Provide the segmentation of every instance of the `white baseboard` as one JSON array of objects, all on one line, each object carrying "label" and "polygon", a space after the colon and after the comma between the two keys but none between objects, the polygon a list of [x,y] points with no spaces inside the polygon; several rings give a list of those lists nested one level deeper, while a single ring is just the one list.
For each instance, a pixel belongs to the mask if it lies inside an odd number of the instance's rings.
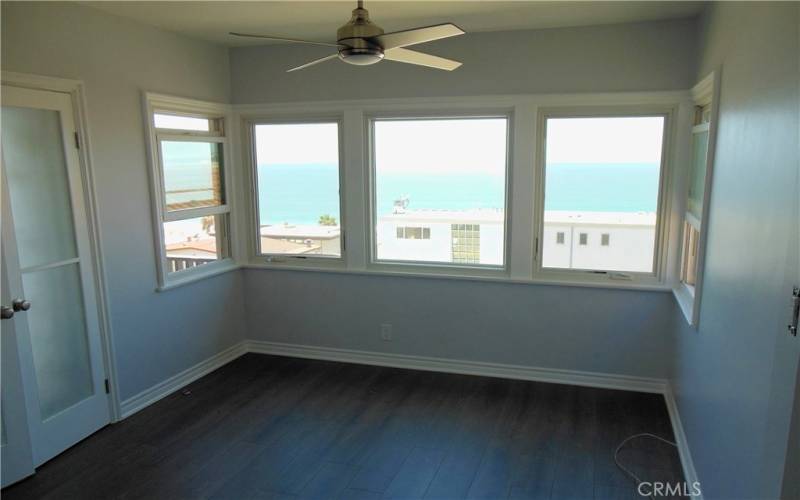
[{"label": "white baseboard", "polygon": [[671,385],[667,384],[664,393],[665,400],[679,453],[686,483],[689,485],[689,491],[692,491],[692,486],[696,483],[700,484],[701,493],[691,498],[698,500],[703,500],[702,489],[702,483],[700,483],[695,469],[691,455],[687,437],[683,428],[677,405]]},{"label": "white baseboard", "polygon": [[122,401],[120,414],[122,419],[126,418],[167,396],[194,381],[215,370],[241,356],[247,352],[247,343],[243,341],[238,343],[211,357],[147,389],[132,397]]},{"label": "white baseboard", "polygon": [[449,359],[373,352],[273,342],[248,340],[246,344],[249,352],[372,365],[411,369],[525,380],[594,387],[663,394],[667,387],[667,380],[660,379],[567,370]]}]

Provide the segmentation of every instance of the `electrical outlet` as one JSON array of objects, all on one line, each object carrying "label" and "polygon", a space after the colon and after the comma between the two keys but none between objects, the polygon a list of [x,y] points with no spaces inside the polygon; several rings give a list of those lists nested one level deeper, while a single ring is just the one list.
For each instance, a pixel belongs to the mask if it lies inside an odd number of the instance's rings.
[{"label": "electrical outlet", "polygon": [[380,325],[380,333],[382,341],[392,341],[392,324],[385,323]]}]

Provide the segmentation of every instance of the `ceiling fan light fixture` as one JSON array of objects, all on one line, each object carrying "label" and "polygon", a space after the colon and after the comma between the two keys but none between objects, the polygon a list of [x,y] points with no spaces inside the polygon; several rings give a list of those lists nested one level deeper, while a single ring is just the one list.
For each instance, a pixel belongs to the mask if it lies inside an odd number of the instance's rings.
[{"label": "ceiling fan light fixture", "polygon": [[383,49],[378,48],[344,48],[339,51],[339,57],[341,60],[350,64],[362,66],[371,65],[380,62],[384,57]]},{"label": "ceiling fan light fixture", "polygon": [[382,28],[370,20],[368,11],[364,7],[364,0],[358,0],[350,21],[338,29],[336,43],[323,42],[255,34],[231,32],[235,36],[305,44],[337,47],[337,52],[331,54],[287,70],[288,73],[308,68],[337,58],[349,64],[361,66],[373,65],[385,59],[398,62],[450,71],[462,66],[460,62],[408,49],[405,47],[465,34],[462,29],[451,23],[447,23],[386,33]]}]

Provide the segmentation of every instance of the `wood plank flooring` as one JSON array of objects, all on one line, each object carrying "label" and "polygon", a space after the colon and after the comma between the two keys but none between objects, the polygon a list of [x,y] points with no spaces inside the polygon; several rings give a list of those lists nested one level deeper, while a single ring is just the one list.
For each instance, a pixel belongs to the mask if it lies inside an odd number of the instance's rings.
[{"label": "wood plank flooring", "polygon": [[[484,498],[489,499],[639,499],[633,484],[613,463],[614,448],[627,436],[644,431],[673,439],[665,403],[660,395],[649,394],[248,354],[120,423],[109,426],[39,468],[36,475],[2,491],[3,500],[41,498],[208,499],[375,499],[379,498],[430,499]],[[644,480],[683,481],[676,448],[644,438],[633,442],[622,451],[620,459]]]}]

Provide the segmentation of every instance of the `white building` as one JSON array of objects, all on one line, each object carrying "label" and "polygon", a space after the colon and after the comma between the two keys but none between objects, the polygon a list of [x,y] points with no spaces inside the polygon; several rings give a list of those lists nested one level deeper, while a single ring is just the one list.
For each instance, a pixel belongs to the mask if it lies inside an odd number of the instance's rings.
[{"label": "white building", "polygon": [[393,213],[379,217],[377,228],[377,259],[382,260],[399,260],[433,262],[476,263],[490,265],[503,265],[503,210],[476,210],[458,211],[436,210],[397,210]]},{"label": "white building", "polygon": [[653,268],[656,214],[651,212],[592,212],[546,211],[544,225],[542,248],[542,267],[551,268],[582,269],[641,272],[650,272]]},{"label": "white building", "polygon": [[[379,218],[377,228],[377,256],[379,260],[397,260],[431,262],[475,263],[487,265],[503,265],[504,214],[502,210],[399,210]],[[544,268],[598,269],[616,271],[648,272],[652,270],[656,218],[654,213],[547,211],[545,215],[542,249]]]}]

